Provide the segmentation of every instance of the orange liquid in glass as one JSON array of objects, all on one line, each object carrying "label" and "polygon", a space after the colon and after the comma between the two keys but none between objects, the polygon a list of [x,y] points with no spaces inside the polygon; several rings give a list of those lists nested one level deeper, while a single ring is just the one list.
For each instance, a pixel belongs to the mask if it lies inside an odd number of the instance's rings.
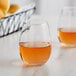
[{"label": "orange liquid in glass", "polygon": [[58,31],[58,36],[61,43],[68,44],[76,44],[76,28],[59,28]]},{"label": "orange liquid in glass", "polygon": [[20,54],[23,61],[28,64],[34,64],[32,65],[37,64],[43,64],[44,63],[49,59],[51,51],[51,46],[49,42],[20,42],[19,46],[20,50]]}]

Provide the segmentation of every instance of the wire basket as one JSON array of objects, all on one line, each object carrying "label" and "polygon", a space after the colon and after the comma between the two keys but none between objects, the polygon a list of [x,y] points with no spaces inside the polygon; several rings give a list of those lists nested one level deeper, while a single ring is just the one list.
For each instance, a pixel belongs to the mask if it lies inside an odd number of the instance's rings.
[{"label": "wire basket", "polygon": [[29,19],[27,18],[31,18],[30,17],[33,13],[35,9],[35,7],[31,7],[33,8],[30,8],[27,10],[17,13],[13,15],[11,15],[7,17],[1,18],[0,21],[0,37],[3,37],[15,32],[19,31],[22,27],[23,23],[23,21]]}]

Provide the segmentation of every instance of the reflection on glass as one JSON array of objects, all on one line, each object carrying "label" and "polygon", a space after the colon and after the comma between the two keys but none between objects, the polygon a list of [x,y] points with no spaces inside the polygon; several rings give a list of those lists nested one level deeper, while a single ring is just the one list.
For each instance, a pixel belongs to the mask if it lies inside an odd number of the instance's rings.
[{"label": "reflection on glass", "polygon": [[20,72],[20,76],[26,76],[24,75],[29,76],[50,76],[50,73],[47,66],[40,66],[42,67],[38,67],[26,68],[22,68]]}]

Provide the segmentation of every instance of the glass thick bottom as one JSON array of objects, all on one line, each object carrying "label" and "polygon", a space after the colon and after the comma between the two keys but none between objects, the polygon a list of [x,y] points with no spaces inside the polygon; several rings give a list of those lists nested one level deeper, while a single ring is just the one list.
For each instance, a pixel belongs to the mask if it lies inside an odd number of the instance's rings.
[{"label": "glass thick bottom", "polygon": [[61,47],[66,48],[76,48],[76,44],[71,44],[61,43]]},{"label": "glass thick bottom", "polygon": [[37,64],[31,63],[32,64],[24,62],[23,63],[23,67],[38,67],[43,65],[47,62],[43,63],[35,63]]}]

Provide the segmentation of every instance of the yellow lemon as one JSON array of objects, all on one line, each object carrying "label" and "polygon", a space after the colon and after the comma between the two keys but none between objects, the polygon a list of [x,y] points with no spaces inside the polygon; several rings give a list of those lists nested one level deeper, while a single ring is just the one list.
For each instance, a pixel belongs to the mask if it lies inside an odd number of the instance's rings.
[{"label": "yellow lemon", "polygon": [[8,11],[10,6],[10,0],[0,0],[0,8],[4,13],[5,15]]},{"label": "yellow lemon", "polygon": [[8,12],[8,13],[12,14],[18,10],[20,8],[19,5],[15,4],[11,4],[9,9]]},{"label": "yellow lemon", "polygon": [[0,18],[4,17],[4,14],[2,10],[0,8]]}]

